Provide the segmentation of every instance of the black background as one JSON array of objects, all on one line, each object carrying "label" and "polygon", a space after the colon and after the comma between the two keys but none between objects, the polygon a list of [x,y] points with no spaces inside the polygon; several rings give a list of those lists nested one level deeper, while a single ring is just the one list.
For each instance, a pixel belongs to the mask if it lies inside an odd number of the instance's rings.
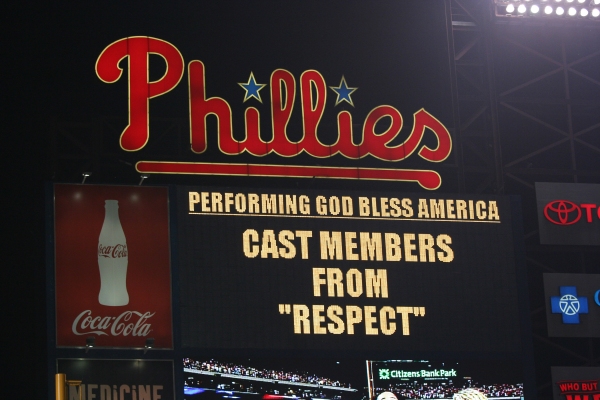
[{"label": "black background", "polygon": [[[129,2],[116,5],[81,3],[76,4],[31,2],[26,5],[7,4],[3,13],[4,53],[3,127],[5,132],[3,149],[4,177],[7,190],[4,226],[8,229],[4,300],[10,324],[7,343],[17,343],[7,348],[12,365],[19,365],[9,384],[14,393],[22,393],[23,387],[39,397],[45,397],[50,389],[43,383],[49,372],[44,357],[55,344],[46,331],[44,257],[45,246],[52,247],[51,241],[44,236],[44,215],[51,215],[44,207],[43,180],[80,182],[82,170],[50,165],[51,133],[57,121],[87,122],[102,116],[115,116],[113,129],[107,134],[105,144],[120,158],[99,159],[93,170],[93,183],[137,183],[139,176],[130,164],[145,157],[147,153],[124,154],[118,147],[118,135],[127,122],[126,84],[124,80],[109,86],[98,79],[93,70],[96,59],[104,47],[115,40],[131,35],[149,35],[170,41],[182,51],[185,61],[201,58],[207,65],[209,95],[221,95],[230,102],[237,118],[233,127],[239,131],[243,108],[242,101],[243,91],[236,82],[245,82],[251,69],[260,83],[275,68],[287,68],[297,77],[304,69],[313,68],[324,74],[328,85],[337,85],[343,73],[349,84],[360,88],[353,96],[356,108],[344,104],[359,125],[370,108],[388,103],[400,110],[405,120],[405,130],[411,126],[411,114],[423,106],[451,129],[451,104],[449,92],[449,63],[443,1],[414,2],[382,1],[375,7],[360,1],[302,2],[247,2],[225,1],[206,3]],[[249,186],[352,187],[396,190],[419,189],[411,184],[392,182],[385,183],[239,179],[234,183]],[[187,118],[186,76],[173,92],[151,100],[151,117]],[[153,183],[222,184],[226,178],[153,177]],[[186,146],[187,136],[178,144],[167,135],[167,141],[150,143],[147,150],[168,152],[179,146]],[[440,164],[444,192],[457,190],[451,171]],[[334,110],[334,92],[329,92],[327,111]],[[154,78],[161,74],[160,67],[150,72]],[[194,158],[186,150],[184,158]],[[151,119],[151,127],[158,121]]]}]

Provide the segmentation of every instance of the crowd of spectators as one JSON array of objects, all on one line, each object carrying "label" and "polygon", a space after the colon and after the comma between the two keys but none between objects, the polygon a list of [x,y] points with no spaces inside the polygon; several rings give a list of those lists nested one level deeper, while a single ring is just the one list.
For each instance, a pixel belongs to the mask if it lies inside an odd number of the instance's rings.
[{"label": "crowd of spectators", "polygon": [[318,376],[305,372],[289,372],[271,369],[263,369],[240,365],[232,363],[223,363],[215,360],[203,361],[197,361],[186,358],[184,361],[184,367],[204,371],[219,373],[230,374],[281,381],[306,383],[323,386],[344,387],[350,388],[351,385],[342,383],[340,381]]},{"label": "crowd of spectators", "polygon": [[[429,384],[425,385],[421,383],[414,383],[412,384],[402,384],[392,385],[387,388],[377,388],[377,393],[385,391],[393,392],[399,399],[452,399],[455,393],[466,388],[468,386],[460,387],[455,387],[451,385],[438,383],[439,384]],[[500,397],[511,398],[521,398],[523,395],[523,384],[502,384],[480,385],[473,383],[469,387],[474,388],[483,393],[489,398],[496,398]]]}]

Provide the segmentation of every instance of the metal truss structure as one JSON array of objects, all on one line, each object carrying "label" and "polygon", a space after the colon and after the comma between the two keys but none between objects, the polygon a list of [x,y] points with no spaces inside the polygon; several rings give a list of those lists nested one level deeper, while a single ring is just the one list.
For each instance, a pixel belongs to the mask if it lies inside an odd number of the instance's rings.
[{"label": "metal truss structure", "polygon": [[462,186],[466,192],[518,194],[522,197],[525,230],[529,294],[538,398],[552,398],[551,366],[598,366],[600,361],[600,339],[550,338],[547,333],[542,273],[600,273],[600,253],[597,248],[589,246],[541,246],[538,236],[534,182],[571,182],[600,183],[600,27],[590,25],[518,20],[494,20],[490,0],[449,0],[451,27],[451,52],[454,56],[454,111],[459,162]]},{"label": "metal truss structure", "polygon": [[[552,397],[551,366],[600,366],[600,339],[549,338],[546,331],[545,306],[542,278],[544,272],[600,273],[600,250],[594,247],[556,246],[540,246],[536,217],[534,182],[577,182],[600,183],[600,26],[562,24],[555,21],[545,23],[494,19],[491,0],[446,0],[450,54],[454,56],[451,64],[454,126],[454,155],[459,191],[465,193],[518,194],[522,197],[530,304],[538,398]],[[137,183],[139,176],[132,167],[134,156],[122,151],[114,140],[104,144],[105,132],[118,132],[123,123],[106,118],[82,123],[54,122],[49,152],[51,179],[77,182],[82,172],[94,170],[94,181],[115,181]],[[173,147],[173,143],[185,143],[188,130],[187,121],[175,119],[155,119],[153,123],[154,136],[151,145],[164,159],[183,159],[190,149]]]}]

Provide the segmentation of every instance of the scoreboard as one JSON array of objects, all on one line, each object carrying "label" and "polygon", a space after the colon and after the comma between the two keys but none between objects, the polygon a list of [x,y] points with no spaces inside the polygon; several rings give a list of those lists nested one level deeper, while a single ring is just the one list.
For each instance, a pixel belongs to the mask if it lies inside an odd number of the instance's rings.
[{"label": "scoreboard", "polygon": [[177,187],[177,236],[182,344],[184,348],[222,349],[357,350],[391,354],[482,353],[520,353],[521,339],[511,198],[507,197],[408,194],[400,193],[311,190],[302,191],[237,188]]},{"label": "scoreboard", "polygon": [[[517,243],[520,228],[517,199],[510,197],[340,190],[189,186],[164,187],[80,185],[54,185],[55,288],[56,292],[54,320],[58,349],[55,357],[57,370],[83,382],[80,389],[70,388],[69,396],[117,396],[147,398],[274,400],[293,398],[341,400],[468,397],[474,389],[489,398],[523,399],[528,350],[523,331],[522,254]],[[97,346],[92,357],[80,359],[80,352]],[[115,287],[127,292],[126,300],[116,304],[111,296],[123,299]],[[113,288],[108,298],[100,296],[104,284]],[[142,378],[138,371],[151,371],[151,379]]]}]

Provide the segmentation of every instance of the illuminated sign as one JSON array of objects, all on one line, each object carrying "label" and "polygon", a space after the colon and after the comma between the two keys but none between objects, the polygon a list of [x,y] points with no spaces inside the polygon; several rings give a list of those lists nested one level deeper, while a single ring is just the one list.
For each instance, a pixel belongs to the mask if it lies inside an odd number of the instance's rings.
[{"label": "illuminated sign", "polygon": [[600,400],[600,387],[599,382],[600,372],[600,368],[594,367],[552,367],[553,393],[554,400]]},{"label": "illuminated sign", "polygon": [[[393,193],[365,193],[322,191],[293,191],[226,188],[178,187],[178,237],[182,311],[182,338],[185,346],[209,348],[233,348],[346,349],[356,346],[363,349],[410,349],[416,351],[518,351],[520,344],[510,201],[504,197],[431,197]],[[491,340],[478,340],[483,334]]]},{"label": "illuminated sign", "polygon": [[379,369],[379,379],[383,380],[396,378],[400,379],[405,378],[441,378],[456,377],[457,372],[453,369],[448,370],[442,369],[437,369],[429,370],[423,369],[416,371],[393,370],[387,369]]},{"label": "illuminated sign", "polygon": [[600,185],[564,183],[536,183],[536,192],[538,212],[538,220],[541,244],[590,245],[600,245],[600,209],[598,205],[600,201]]},{"label": "illuminated sign", "polygon": [[[207,118],[217,118],[217,140],[213,143],[223,155],[237,156],[245,153],[255,157],[263,157],[272,154],[289,159],[303,154],[319,159],[340,156],[350,160],[357,160],[367,157],[389,162],[402,161],[410,157],[419,157],[428,162],[437,163],[445,160],[451,154],[452,140],[447,128],[438,119],[423,108],[413,110],[412,121],[406,121],[398,109],[391,105],[376,105],[359,123],[361,132],[354,132],[357,121],[347,109],[337,112],[337,134],[328,142],[323,141],[319,129],[326,107],[327,95],[330,90],[337,96],[334,107],[344,102],[354,107],[352,95],[359,87],[349,87],[340,70],[339,86],[327,84],[323,75],[315,69],[304,70],[298,78],[286,69],[277,69],[271,72],[268,83],[258,83],[252,71],[246,83],[238,83],[245,92],[244,101],[251,100],[262,103],[261,90],[267,87],[270,98],[270,133],[261,132],[261,118],[266,119],[255,106],[248,106],[239,117],[243,115],[244,127],[242,135],[234,135],[233,124],[234,116],[230,103],[206,86],[210,79],[210,67],[198,60],[191,60],[187,66],[191,152],[198,154],[204,153],[209,146]],[[120,145],[123,150],[133,152],[143,149],[150,139],[150,99],[166,94],[178,85],[186,71],[182,54],[173,44],[154,37],[126,37],[109,44],[97,58],[96,73],[103,82],[114,83],[120,80],[123,74],[123,59],[127,62],[129,122],[121,134]],[[174,161],[139,161],[135,168],[142,173],[300,177],[321,177],[347,179],[394,180],[418,182],[425,189],[437,189],[441,184],[441,178],[436,171],[424,169],[370,168],[356,165],[352,167],[278,164],[188,162]],[[292,139],[289,125],[297,98],[300,104],[302,119],[301,138]],[[159,55],[166,64],[164,76],[151,82],[149,75],[151,54]],[[409,125],[409,134],[400,134],[404,125]],[[436,140],[426,143],[424,138],[427,134]]]},{"label": "illuminated sign", "polygon": [[566,324],[580,324],[580,314],[588,314],[588,298],[581,296],[577,297],[577,289],[573,286],[560,286],[560,296],[551,296],[551,303],[552,313],[557,314],[562,314],[562,321]]},{"label": "illuminated sign", "polygon": [[56,184],[54,188],[55,230],[56,328],[58,346],[85,347],[87,338],[94,337],[96,346],[143,348],[148,337],[154,339],[154,346],[158,348],[172,348],[172,321],[170,277],[170,260],[168,202],[166,188]]},{"label": "illuminated sign", "polygon": [[596,274],[544,274],[544,286],[547,299],[547,310],[548,332],[549,336],[598,337],[600,333],[600,275]]},{"label": "illuminated sign", "polygon": [[126,360],[72,359],[58,359],[56,363],[58,373],[66,374],[67,379],[82,381],[81,386],[70,386],[67,395],[67,399],[146,400],[175,400],[173,380],[173,361]]}]

